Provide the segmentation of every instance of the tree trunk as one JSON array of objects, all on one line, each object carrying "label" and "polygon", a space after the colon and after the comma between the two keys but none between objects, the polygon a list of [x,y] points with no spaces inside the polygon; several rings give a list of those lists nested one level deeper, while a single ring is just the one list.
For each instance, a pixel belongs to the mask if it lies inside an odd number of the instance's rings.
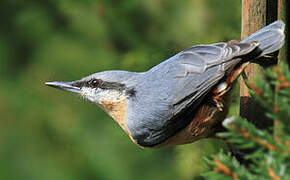
[{"label": "tree trunk", "polygon": [[[288,9],[290,4],[289,4],[287,0],[278,0],[278,19],[279,19],[283,20],[286,24],[285,34],[286,36],[285,40],[285,44],[281,49],[279,53],[278,62],[278,63],[282,61],[286,62],[289,66],[290,64],[290,59],[288,47],[289,47],[289,37],[288,30],[287,21],[289,17],[289,11]],[[274,123],[274,134],[276,139],[278,140],[280,139],[279,137],[283,136],[283,124],[282,124],[278,121],[275,120]],[[277,97],[277,93],[276,92],[275,97]]]},{"label": "tree trunk", "polygon": [[289,7],[290,5],[289,0],[278,0],[278,19],[279,19],[283,20],[286,24],[285,35],[286,35],[285,44],[280,51],[279,56],[279,60],[281,60],[287,62],[289,66],[290,64],[290,59],[288,47],[289,47],[289,34],[288,30],[289,30],[287,22],[288,22],[290,14],[289,11]]},{"label": "tree trunk", "polygon": [[[242,35],[241,33],[242,39],[246,37],[265,26],[269,24],[277,19],[278,9],[278,1],[274,0],[243,0],[242,3]],[[273,125],[272,121],[265,117],[265,112],[263,108],[257,104],[251,96],[250,97],[249,91],[245,83],[243,78],[241,78],[240,85],[240,115],[247,119],[258,127],[263,129]],[[244,76],[248,81],[253,82],[256,74],[262,72],[262,67],[256,64],[251,64],[244,70]],[[275,62],[275,58],[273,58],[272,62]],[[270,62],[269,60],[266,61]]]}]

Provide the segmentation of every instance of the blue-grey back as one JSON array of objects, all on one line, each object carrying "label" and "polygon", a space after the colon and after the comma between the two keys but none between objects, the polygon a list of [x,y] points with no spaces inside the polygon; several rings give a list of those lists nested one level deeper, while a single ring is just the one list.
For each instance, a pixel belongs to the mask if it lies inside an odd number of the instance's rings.
[{"label": "blue-grey back", "polygon": [[[257,47],[258,43],[238,43],[234,44],[218,43],[217,44],[192,46],[192,47],[179,53],[149,70],[140,77],[136,86],[136,93],[135,97],[131,99],[129,106],[130,106],[128,114],[127,126],[133,135],[140,136],[139,139],[143,139],[144,143],[150,143],[164,139],[160,136],[166,135],[171,132],[165,133],[164,131],[171,129],[165,126],[170,126],[175,116],[176,116],[189,106],[194,107],[198,106],[204,96],[223,78],[225,73],[239,62],[241,58],[237,58],[252,51]],[[183,124],[182,120],[179,122],[173,122]]]}]

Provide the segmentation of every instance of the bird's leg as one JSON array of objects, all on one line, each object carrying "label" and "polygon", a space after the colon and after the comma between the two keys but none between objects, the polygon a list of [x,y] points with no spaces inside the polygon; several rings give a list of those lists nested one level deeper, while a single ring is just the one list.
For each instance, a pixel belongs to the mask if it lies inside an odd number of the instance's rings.
[{"label": "bird's leg", "polygon": [[228,83],[227,85],[226,82],[221,82],[223,83],[220,83],[214,91],[214,93],[213,100],[215,104],[219,111],[223,111],[223,98],[222,98],[224,94],[226,94],[227,91],[228,93],[229,87]]},{"label": "bird's leg", "polygon": [[233,70],[226,79],[226,80],[220,83],[213,92],[214,93],[213,100],[216,104],[217,107],[219,111],[223,111],[223,104],[224,104],[223,100],[223,96],[231,89],[232,85],[234,82],[243,71],[245,67],[250,63],[248,62],[242,64]]}]

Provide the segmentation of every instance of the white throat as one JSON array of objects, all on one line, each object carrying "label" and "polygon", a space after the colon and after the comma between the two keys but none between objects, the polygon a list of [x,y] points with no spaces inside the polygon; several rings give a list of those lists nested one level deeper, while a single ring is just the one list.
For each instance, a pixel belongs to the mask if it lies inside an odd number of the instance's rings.
[{"label": "white throat", "polygon": [[103,101],[110,102],[118,102],[126,98],[126,95],[124,91],[120,92],[116,90],[107,90],[95,88],[83,87],[80,94],[83,98],[87,99],[92,102],[97,103],[95,104],[101,105]]}]

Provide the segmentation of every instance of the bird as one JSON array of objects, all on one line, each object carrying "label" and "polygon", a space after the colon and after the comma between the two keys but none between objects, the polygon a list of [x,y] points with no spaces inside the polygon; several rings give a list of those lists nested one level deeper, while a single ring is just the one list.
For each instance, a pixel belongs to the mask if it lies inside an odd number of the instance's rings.
[{"label": "bird", "polygon": [[134,143],[143,148],[156,148],[160,147],[180,145],[194,142],[198,140],[214,136],[219,126],[226,116],[229,108],[229,95],[235,81],[243,71],[244,68],[252,62],[262,59],[272,53],[277,51],[283,46],[285,37],[284,32],[285,25],[282,20],[278,20],[257,31],[251,35],[239,41],[222,42],[205,45],[194,45],[176,54],[144,72],[132,72],[120,70],[111,70],[95,73],[77,80],[69,81],[51,81],[44,83],[52,87],[72,92],[97,105],[113,118],[128,135]]}]

